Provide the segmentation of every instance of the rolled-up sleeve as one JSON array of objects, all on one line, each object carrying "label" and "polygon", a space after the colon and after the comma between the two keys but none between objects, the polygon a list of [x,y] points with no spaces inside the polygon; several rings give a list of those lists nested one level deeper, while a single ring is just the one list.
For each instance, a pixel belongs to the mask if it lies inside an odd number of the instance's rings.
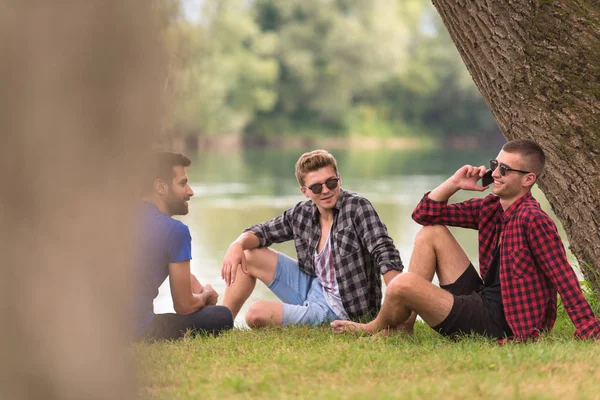
[{"label": "rolled-up sleeve", "polygon": [[382,275],[392,270],[402,272],[404,268],[398,251],[389,235],[386,227],[379,217],[372,204],[366,198],[360,198],[359,206],[356,211],[355,221],[358,235],[366,248],[377,265],[380,267]]},{"label": "rolled-up sleeve", "polygon": [[293,239],[293,230],[292,226],[293,216],[295,208],[290,208],[281,215],[265,222],[251,226],[245,229],[244,232],[250,232],[254,234],[258,237],[260,243],[260,247],[268,247],[272,244],[285,242]]},{"label": "rolled-up sleeve", "polygon": [[485,198],[475,198],[462,202],[447,205],[447,201],[436,201],[429,198],[429,192],[427,192],[415,208],[412,215],[414,221],[423,226],[440,225],[460,227],[474,229],[478,228],[482,206],[485,202]]}]

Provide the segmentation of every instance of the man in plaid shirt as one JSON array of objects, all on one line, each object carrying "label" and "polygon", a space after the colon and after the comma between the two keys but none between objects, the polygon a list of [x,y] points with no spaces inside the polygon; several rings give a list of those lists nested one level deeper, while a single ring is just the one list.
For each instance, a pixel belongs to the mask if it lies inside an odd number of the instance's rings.
[{"label": "man in plaid shirt", "polygon": [[[510,340],[520,341],[535,338],[542,332],[551,330],[555,322],[557,309],[557,291],[561,296],[564,307],[576,328],[575,337],[583,339],[600,337],[600,323],[584,297],[577,278],[566,258],[565,251],[555,225],[531,194],[530,190],[544,170],[545,154],[538,144],[528,140],[516,140],[505,143],[496,160],[490,160],[493,194],[459,203],[447,204],[450,197],[460,190],[482,191],[488,188],[477,183],[486,173],[486,167],[464,166],[438,187],[425,195],[413,212],[413,220],[424,226],[417,236],[408,272],[398,277],[389,285],[381,312],[370,324],[358,324],[342,321],[332,321],[333,331],[361,331],[369,333],[395,330],[416,312],[429,325],[444,335],[453,335],[472,332],[505,341]],[[464,252],[446,226],[464,227],[479,230],[480,278]],[[431,284],[434,274],[438,276],[440,287]]]},{"label": "man in plaid shirt", "polygon": [[[404,269],[399,254],[374,208],[367,199],[342,189],[335,158],[325,150],[316,150],[302,155],[296,164],[296,175],[302,194],[308,199],[287,210],[281,215],[266,222],[249,227],[230,246],[222,264],[222,277],[228,286],[222,304],[230,309],[235,317],[254,289],[257,279],[265,283],[282,301],[259,301],[252,304],[245,317],[249,327],[296,324],[315,325],[337,319],[346,320],[377,315],[381,304],[381,274],[387,284]],[[271,244],[294,240],[298,261],[268,248]]]}]

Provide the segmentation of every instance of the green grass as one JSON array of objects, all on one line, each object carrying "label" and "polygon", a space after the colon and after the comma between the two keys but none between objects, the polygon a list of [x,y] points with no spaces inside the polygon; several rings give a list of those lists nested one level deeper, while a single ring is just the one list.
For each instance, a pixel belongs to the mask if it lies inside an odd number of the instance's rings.
[{"label": "green grass", "polygon": [[189,337],[179,341],[135,345],[134,351],[139,362],[140,394],[142,398],[181,399],[212,398],[370,398],[380,399],[395,398],[412,399],[421,398],[470,399],[489,398],[550,399],[600,399],[600,342],[572,340],[574,328],[561,310],[555,329],[534,343],[499,345],[479,337],[467,337],[454,341],[442,337],[423,324],[418,322],[414,337],[397,334],[387,338],[373,339],[363,336],[333,334],[327,327],[312,328],[304,327],[277,328],[254,331],[238,329],[216,337]]}]

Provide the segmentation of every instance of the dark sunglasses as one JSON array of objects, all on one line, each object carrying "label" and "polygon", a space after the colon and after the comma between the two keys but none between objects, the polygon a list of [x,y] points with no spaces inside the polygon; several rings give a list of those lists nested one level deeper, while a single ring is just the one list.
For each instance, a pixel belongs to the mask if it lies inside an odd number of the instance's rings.
[{"label": "dark sunglasses", "polygon": [[505,176],[507,172],[512,171],[521,173],[526,174],[530,173],[530,171],[528,171],[513,169],[504,164],[499,164],[497,160],[492,159],[491,161],[490,159],[490,168],[492,171],[496,171],[494,170],[499,167],[500,169],[500,174],[501,176]]},{"label": "dark sunglasses", "polygon": [[322,191],[323,185],[324,185],[330,190],[337,188],[340,177],[335,177],[337,178],[331,178],[327,179],[324,183],[316,183],[312,185],[308,186],[304,186],[302,187],[307,188],[309,189],[315,194],[320,194]]}]

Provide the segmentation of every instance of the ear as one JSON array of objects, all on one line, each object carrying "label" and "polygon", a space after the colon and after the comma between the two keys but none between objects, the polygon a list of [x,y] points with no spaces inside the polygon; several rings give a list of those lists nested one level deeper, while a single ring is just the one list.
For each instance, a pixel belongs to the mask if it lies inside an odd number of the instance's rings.
[{"label": "ear", "polygon": [[166,183],[160,179],[155,179],[154,184],[154,189],[159,195],[163,196],[167,194],[168,192],[168,185],[164,184]]},{"label": "ear", "polygon": [[304,187],[300,187],[300,189],[303,194],[306,198],[310,198],[307,192],[308,189]]},{"label": "ear", "polygon": [[337,176],[338,174],[339,182],[338,187],[341,187],[342,185],[342,179],[341,174],[338,173]]},{"label": "ear", "polygon": [[523,186],[530,188],[535,184],[537,180],[537,176],[533,173],[529,173],[524,176],[523,182]]}]

